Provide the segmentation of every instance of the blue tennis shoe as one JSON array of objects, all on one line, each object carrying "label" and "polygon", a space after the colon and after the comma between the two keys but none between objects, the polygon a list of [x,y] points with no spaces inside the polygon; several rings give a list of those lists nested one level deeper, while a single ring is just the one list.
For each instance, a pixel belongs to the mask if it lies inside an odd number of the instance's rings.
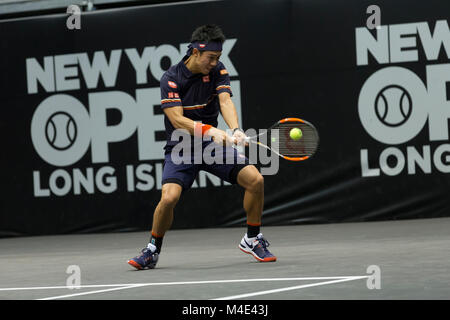
[{"label": "blue tennis shoe", "polygon": [[239,245],[239,249],[245,253],[250,254],[257,260],[261,262],[274,262],[277,258],[266,248],[270,245],[268,241],[263,237],[262,232],[254,238],[249,239],[246,234],[242,239]]},{"label": "blue tennis shoe", "polygon": [[141,254],[129,260],[128,259],[128,264],[139,270],[147,269],[151,269],[155,268],[156,265],[158,260],[159,255],[156,251],[155,249],[151,249],[147,247],[141,251]]}]

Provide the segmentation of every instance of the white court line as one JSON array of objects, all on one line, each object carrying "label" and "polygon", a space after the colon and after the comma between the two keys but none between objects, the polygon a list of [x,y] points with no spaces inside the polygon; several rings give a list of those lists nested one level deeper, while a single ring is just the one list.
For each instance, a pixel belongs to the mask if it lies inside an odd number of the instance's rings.
[{"label": "white court line", "polygon": [[[357,279],[366,278],[369,276],[339,276],[335,277],[307,277],[285,278],[271,278],[245,279],[223,280],[190,281],[176,282],[148,283],[111,284],[95,285],[80,285],[78,288],[82,289],[87,288],[115,287],[111,289],[98,290],[80,293],[69,294],[41,299],[42,300],[50,300],[66,298],[76,296],[93,294],[105,292],[114,291],[146,286],[158,286],[181,285],[206,284],[231,283],[250,282],[288,281],[295,281],[318,280],[330,280],[332,279],[337,280],[342,279],[340,280],[350,281],[347,279]],[[47,287],[34,287],[4,288],[0,288],[0,291],[36,290],[63,289],[70,289],[66,286],[49,286]]]},{"label": "white court line", "polygon": [[0,288],[0,292],[3,291],[17,291],[38,290],[42,290],[63,289],[78,289],[91,288],[112,287],[117,287],[122,286],[122,287],[134,285],[135,284],[106,284],[102,285],[82,285],[75,287],[77,288],[72,288],[69,286],[57,286],[37,287],[26,287]]},{"label": "white court line", "polygon": [[245,298],[254,296],[265,295],[275,293],[300,289],[305,288],[330,284],[342,282],[351,281],[366,278],[368,278],[368,276],[362,276],[360,277],[350,277],[345,279],[341,279],[330,281],[316,283],[296,286],[289,287],[277,289],[262,291],[249,293],[237,295],[211,299],[209,300],[232,300]]},{"label": "white court line", "polygon": [[120,290],[134,288],[139,287],[144,285],[131,285],[133,286],[119,287],[115,287],[117,288],[99,290],[73,294],[63,295],[38,299],[36,300],[53,300],[66,298],[78,296],[94,294]]},{"label": "white court line", "polygon": [[[183,282],[174,282],[152,283],[139,283],[117,284],[110,284],[88,285],[80,285],[75,289],[93,288],[114,287],[144,286],[142,285],[148,286],[169,285],[200,284],[223,283],[231,282],[229,283],[242,282],[249,282],[272,281],[287,281],[316,280],[339,279],[347,279],[355,276],[337,276],[335,277],[313,277],[279,278],[273,278],[251,279],[220,280],[193,281]],[[40,287],[20,287],[4,288],[0,288],[0,291],[9,291],[32,290],[40,290],[63,289],[70,289],[70,286],[42,286]]]}]

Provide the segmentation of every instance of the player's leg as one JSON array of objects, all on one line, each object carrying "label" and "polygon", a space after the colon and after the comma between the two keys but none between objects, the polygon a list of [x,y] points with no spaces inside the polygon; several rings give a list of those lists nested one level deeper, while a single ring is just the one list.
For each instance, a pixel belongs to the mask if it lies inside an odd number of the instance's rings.
[{"label": "player's leg", "polygon": [[162,244],[162,240],[165,234],[170,228],[172,224],[173,220],[173,215],[174,209],[180,197],[182,192],[182,188],[180,184],[174,183],[167,183],[162,186],[161,198],[154,212],[150,243],[156,247],[156,252],[160,253]]},{"label": "player's leg", "polygon": [[219,159],[221,157],[225,160],[222,164],[216,163],[207,166],[203,166],[203,170],[207,171],[232,184],[240,184],[245,190],[243,205],[247,215],[247,232],[242,239],[239,248],[244,252],[252,255],[259,261],[265,262],[276,261],[276,257],[267,250],[269,243],[264,239],[260,230],[261,220],[264,202],[264,181],[263,177],[255,166],[251,165],[246,157],[238,153],[237,150],[231,147],[225,147],[219,151],[221,156],[214,155]]},{"label": "player's leg", "polygon": [[173,212],[183,190],[180,184],[176,183],[165,183],[162,187],[161,197],[159,202],[154,211],[152,229],[150,241],[147,246],[141,252],[141,254],[129,260],[127,263],[139,270],[144,269],[151,269],[155,267],[158,260],[162,245],[164,234],[170,229],[173,219]]},{"label": "player's leg", "polygon": [[[261,225],[261,218],[263,209],[264,201],[264,179],[254,165],[248,165],[241,169],[238,174],[237,179],[237,183],[245,189],[243,205],[247,215],[247,224],[250,226],[254,226],[256,227]],[[251,234],[251,236],[256,236],[259,232],[255,234]]]},{"label": "player's leg", "polygon": [[256,168],[254,165],[248,165],[240,170],[237,179],[237,183],[245,189],[244,200],[244,209],[247,215],[247,232],[242,239],[239,248],[244,252],[253,255],[256,260],[263,262],[269,262],[276,261],[276,257],[267,249],[269,245],[268,241],[264,238],[260,230],[264,201],[264,178]]},{"label": "player's leg", "polygon": [[138,269],[155,268],[161,249],[163,238],[166,232],[170,229],[173,219],[173,211],[183,191],[189,189],[193,182],[198,172],[198,168],[193,164],[177,164],[173,163],[169,154],[167,153],[163,169],[161,198],[156,207],[154,212],[151,238],[146,248],[142,250],[140,255],[128,261],[129,264]]}]

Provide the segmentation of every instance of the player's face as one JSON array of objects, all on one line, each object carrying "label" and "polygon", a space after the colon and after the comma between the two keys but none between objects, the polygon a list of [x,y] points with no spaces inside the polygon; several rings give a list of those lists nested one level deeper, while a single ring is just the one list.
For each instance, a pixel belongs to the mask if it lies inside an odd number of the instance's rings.
[{"label": "player's face", "polygon": [[201,73],[206,75],[210,73],[211,71],[217,64],[221,55],[221,51],[204,51],[203,53],[198,55],[197,64],[199,69]]}]

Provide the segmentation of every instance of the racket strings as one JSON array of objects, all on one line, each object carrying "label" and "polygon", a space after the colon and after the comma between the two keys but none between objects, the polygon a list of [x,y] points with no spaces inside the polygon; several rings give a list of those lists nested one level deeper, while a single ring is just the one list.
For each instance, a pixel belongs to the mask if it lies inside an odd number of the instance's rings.
[{"label": "racket strings", "polygon": [[[316,129],[307,123],[293,122],[289,123],[281,123],[271,129],[269,134],[270,138],[271,147],[277,150],[281,154],[285,156],[294,157],[310,156],[314,154],[318,145],[318,135]],[[302,137],[296,141],[290,137],[290,133],[293,128],[299,128],[302,132]]]}]

